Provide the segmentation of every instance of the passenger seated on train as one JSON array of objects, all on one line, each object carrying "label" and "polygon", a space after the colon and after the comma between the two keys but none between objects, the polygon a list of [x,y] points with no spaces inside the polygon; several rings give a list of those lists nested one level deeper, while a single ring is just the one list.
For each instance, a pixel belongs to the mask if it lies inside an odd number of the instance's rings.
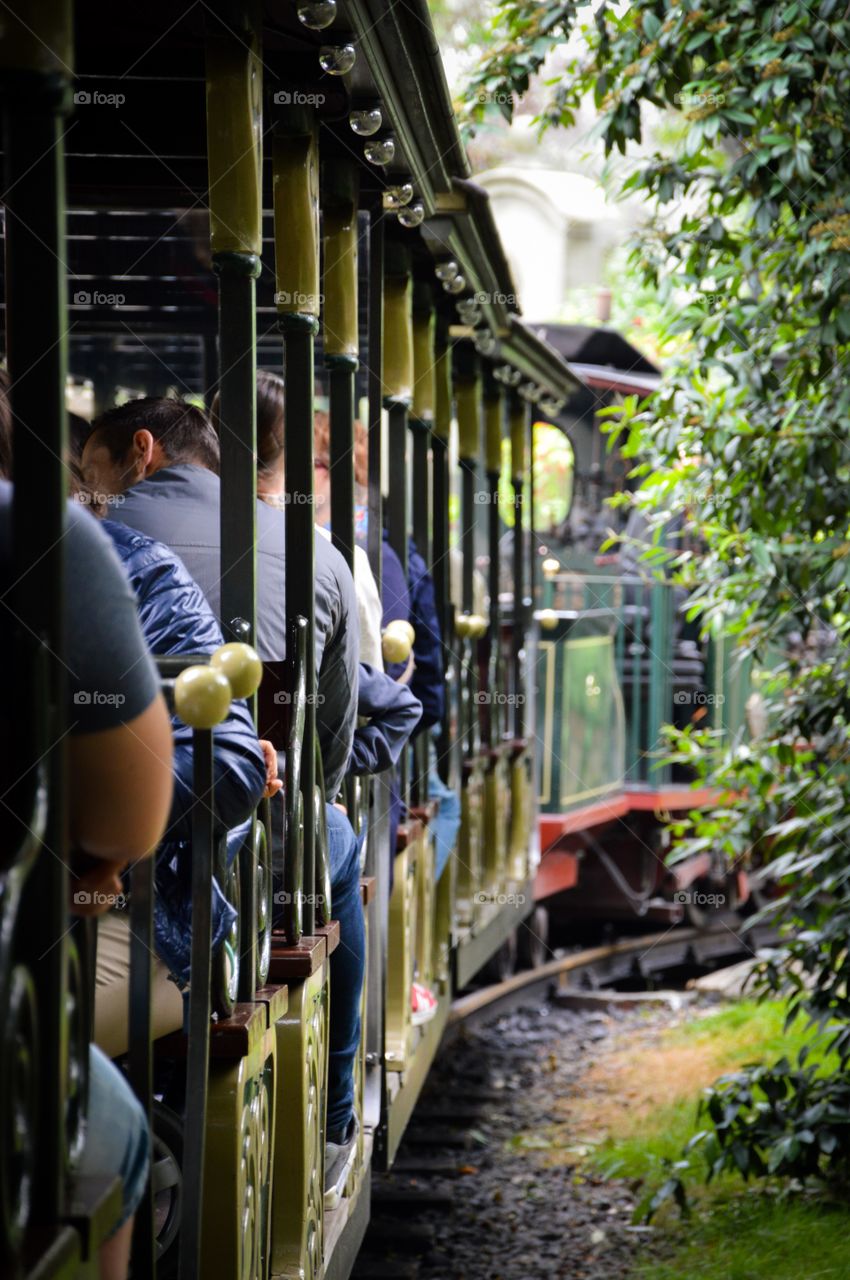
[{"label": "passenger seated on train", "polygon": [[[380,600],[367,556],[361,547],[355,547],[355,587],[358,598],[361,646],[358,673],[358,717],[362,724],[354,733],[350,771],[360,776],[379,772],[394,765],[421,717],[421,705],[415,697],[384,675],[381,648]],[[258,495],[265,503],[284,509],[285,474],[284,459],[285,390],[283,379],[272,371],[259,370],[257,376],[257,413]],[[316,520],[330,516],[329,486],[322,486],[321,475],[327,476],[329,461],[328,414],[316,413],[314,425],[314,446],[316,450]],[[214,421],[218,401],[213,401]],[[319,531],[329,537],[328,529],[324,528]]]},{"label": "passenger seated on train", "polygon": [[[361,545],[354,544],[355,570],[354,574],[360,607],[361,629],[361,658],[358,703],[358,716],[367,723],[356,731],[350,771],[357,775],[377,774],[397,764],[404,746],[418,729],[423,713],[422,702],[406,687],[413,672],[413,654],[408,664],[393,664],[397,670],[393,676],[385,674],[380,632],[389,619],[382,619],[382,604],[365,550]],[[330,422],[328,413],[318,410],[314,416],[314,440],[316,519],[330,537],[331,506],[330,465]],[[368,631],[366,642],[377,657],[366,659],[363,649],[364,635]],[[355,451],[357,447],[357,427],[365,435],[361,422],[355,422]],[[258,484],[266,497],[266,480],[258,476]],[[397,615],[408,619],[407,596],[405,587],[405,612]],[[393,551],[393,555],[403,580],[401,565]],[[277,376],[265,374],[269,381]],[[258,422],[263,417],[258,409]],[[282,398],[279,412],[283,411]]]},{"label": "passenger seated on train", "polygon": [[[437,769],[437,747],[445,706],[445,677],[442,642],[432,578],[412,539],[408,545],[408,580],[384,530],[382,588],[382,627],[399,618],[410,622],[415,632],[412,671],[403,664],[390,665],[387,669],[396,679],[410,679],[412,690],[423,704],[423,715],[415,733],[429,731],[429,797],[437,802],[437,812],[430,826],[435,842],[435,878],[439,879],[450,857],[460,824],[460,801],[456,792],[444,784]],[[368,472],[368,434],[361,420],[356,420],[354,453],[356,494],[355,535],[364,544],[368,534],[367,490]]]},{"label": "passenger seated on train", "polygon": [[[83,450],[83,474],[89,488],[108,495],[123,494],[123,503],[114,507],[113,518],[169,545],[180,557],[220,620],[220,494],[218,437],[204,411],[177,399],[146,397],[106,411],[94,423]],[[328,796],[336,797],[348,762],[355,723],[359,649],[356,599],[351,575],[341,555],[318,534],[315,541],[315,649],[317,680],[316,722]],[[282,661],[286,646],[284,512],[257,501],[257,551],[258,597],[256,646],[263,661]]]},{"label": "passenger seated on train", "polygon": [[[69,842],[71,849],[71,910],[80,915],[100,915],[122,893],[120,871],[154,851],[166,826],[172,795],[172,749],[168,715],[157,675],[142,636],[131,591],[105,535],[88,515],[75,506],[68,513],[65,586],[68,687]],[[145,1190],[149,1164],[149,1133],[146,1117],[124,1076],[99,1049],[91,1046],[87,1138],[76,1173],[86,1177],[121,1178],[122,1212],[99,1253],[101,1280],[122,1280],[127,1275],[134,1214]],[[0,480],[0,592],[9,589],[12,485]],[[0,733],[0,775],[5,791],[18,772],[12,757],[13,735],[7,724]],[[11,614],[4,608],[0,637],[4,669],[8,670]]]},{"label": "passenger seated on train", "polygon": [[[378,670],[384,669],[381,645],[382,619],[381,597],[365,549],[355,542],[353,549],[353,573],[358,602],[360,625],[360,661]],[[317,411],[314,416],[314,491],[316,528],[326,537],[330,537],[331,517],[330,452],[330,418],[325,411]],[[270,381],[275,379],[281,386],[276,396],[282,396],[283,381],[275,375],[262,371],[258,376],[258,386],[262,377]],[[258,396],[258,434],[259,430],[260,402],[266,398],[260,390]],[[265,484],[262,492],[267,501],[273,501]],[[258,473],[258,488],[265,477]]]},{"label": "passenger seated on train", "polygon": [[[114,510],[121,522],[164,542],[178,553],[206,596],[216,615],[220,615],[219,439],[202,411],[175,399],[144,398],[107,411],[95,423],[83,453],[83,473],[90,487],[108,494],[124,494],[124,502]],[[365,959],[365,936],[359,881],[359,854],[356,837],[344,813],[329,803],[327,817],[333,917],[339,922],[341,943],[332,954],[327,1123],[326,1198],[330,1208],[337,1200],[356,1152],[353,1069],[360,1037],[360,1001]],[[357,608],[352,577],[339,553],[317,534],[315,597],[316,666],[318,675],[317,729],[328,797],[337,795],[350,757],[356,717],[358,649]],[[257,648],[263,661],[278,661],[286,655],[284,513],[259,500],[257,510],[258,572]],[[282,438],[278,443],[282,467]]]},{"label": "passenger seated on train", "polygon": [[[191,962],[191,812],[193,804],[193,733],[177,716],[171,721],[174,743],[174,796],[167,830],[156,855],[154,913],[154,955],[151,1003],[152,1033],[155,1038],[180,1029],[184,1020],[183,988],[189,982]],[[221,629],[202,593],[179,559],[167,546],[114,521],[106,519],[102,526],[110,537],[135,594],[145,640],[154,655],[210,654],[224,642]],[[234,858],[250,831],[249,818],[267,786],[267,763],[245,700],[234,700],[225,719],[213,730],[213,751],[215,815],[220,832],[228,831],[228,862]],[[112,912],[100,922],[95,999],[95,1040],[112,1058],[126,1052],[131,933],[126,913]],[[237,913],[213,879],[213,951],[224,945]]]},{"label": "passenger seated on train", "polygon": [[[360,661],[357,711],[362,725],[355,731],[349,772],[363,776],[394,768],[421,715],[421,704],[409,690],[384,673],[381,649],[381,604],[365,550],[355,547],[355,579],[359,607],[361,650],[365,639],[366,652],[375,654],[375,662]],[[285,393],[283,380],[271,371],[259,371],[257,381],[258,495],[269,504],[283,506],[285,489],[284,442]],[[329,454],[330,450],[328,414],[316,413],[314,423],[316,521],[330,520]],[[335,1143],[329,1148],[326,1202],[328,1208],[333,1208],[346,1178],[349,1159],[353,1156],[353,1145],[348,1149]],[[430,992],[414,984],[414,1007],[428,1008],[430,1017],[436,1012],[436,1002]],[[394,843],[398,819],[397,811],[390,819],[391,838]],[[342,831],[339,813],[334,813],[329,823]],[[361,849],[367,831],[364,823],[357,847]],[[333,911],[337,914],[337,895],[335,889]],[[329,538],[328,528],[318,530]],[[392,797],[397,801],[397,787]]]}]

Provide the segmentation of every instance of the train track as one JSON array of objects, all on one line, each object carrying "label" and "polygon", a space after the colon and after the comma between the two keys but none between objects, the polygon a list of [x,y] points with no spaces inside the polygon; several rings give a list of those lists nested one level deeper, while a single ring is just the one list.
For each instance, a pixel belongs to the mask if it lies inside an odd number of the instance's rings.
[{"label": "train track", "polygon": [[[526,1280],[531,1275],[617,1280],[628,1275],[637,1239],[632,1223],[634,1193],[629,1183],[608,1180],[556,1156],[559,1145],[570,1140],[551,1133],[554,1099],[584,1089],[582,1076],[598,1054],[597,1042],[610,1034],[612,1019],[603,1009],[573,1007],[563,996],[620,985],[649,987],[677,983],[692,973],[718,968],[747,956],[773,939],[768,929],[748,931],[743,940],[732,916],[708,930],[678,928],[579,950],[458,998],[451,1009],[448,1032],[390,1173],[377,1176],[373,1184],[372,1222],[354,1272],[355,1280],[440,1280],[448,1276],[471,1280]],[[550,1146],[555,1156],[551,1168],[532,1167],[527,1153]],[[594,1241],[607,1240],[599,1256]]]},{"label": "train track", "polygon": [[754,955],[758,947],[769,944],[775,940],[774,932],[766,927],[749,929],[743,937],[740,920],[731,914],[708,929],[672,927],[660,933],[620,939],[615,942],[569,953],[551,960],[533,969],[516,973],[504,981],[475,990],[454,1000],[449,1017],[449,1026],[461,1024],[468,1026],[488,1020],[497,1014],[521,1007],[533,998],[541,999],[553,991],[597,989],[628,980],[639,984],[652,985],[662,973],[680,969],[712,969]]}]

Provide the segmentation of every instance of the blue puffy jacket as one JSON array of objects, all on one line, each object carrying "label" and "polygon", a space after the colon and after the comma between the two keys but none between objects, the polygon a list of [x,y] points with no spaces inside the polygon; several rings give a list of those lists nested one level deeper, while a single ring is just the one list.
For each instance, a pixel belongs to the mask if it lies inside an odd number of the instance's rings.
[{"label": "blue puffy jacket", "polygon": [[422,716],[416,731],[418,733],[440,722],[444,713],[445,685],[441,631],[436,606],[434,584],[424,560],[411,538],[408,550],[408,581],[410,597],[410,620],[415,632],[414,651],[414,671],[410,683],[411,690],[422,704]]},{"label": "blue puffy jacket", "polygon": [[[112,540],[134,590],[145,640],[154,655],[209,654],[223,642],[220,627],[202,592],[179,559],[167,546],[126,526],[107,520],[102,526]],[[174,746],[174,793],[168,828],[155,860],[154,943],[158,954],[181,983],[189,980],[191,945],[191,819],[193,762],[191,729],[175,717],[172,722]],[[247,820],[265,789],[265,762],[245,700],[234,700],[228,717],[214,729],[214,767],[216,819],[221,832],[228,831],[228,860],[232,860],[250,828]],[[219,947],[237,914],[213,881],[213,949]]]}]

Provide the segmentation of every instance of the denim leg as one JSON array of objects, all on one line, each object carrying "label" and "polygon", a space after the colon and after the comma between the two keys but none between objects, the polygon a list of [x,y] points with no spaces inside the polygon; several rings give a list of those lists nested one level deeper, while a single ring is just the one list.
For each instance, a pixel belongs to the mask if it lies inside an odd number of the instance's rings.
[{"label": "denim leg", "polygon": [[143,1195],[147,1180],[150,1152],[150,1137],[145,1115],[127,1080],[119,1069],[93,1044],[90,1048],[89,1106],[85,1144],[77,1169],[80,1174],[90,1176],[120,1177],[122,1184],[122,1206],[120,1219],[113,1226],[111,1236],[134,1214]]},{"label": "denim leg", "polygon": [[329,804],[327,810],[332,907],[331,915],[340,924],[340,942],[330,959],[330,1015],[327,1135],[330,1140],[339,1141],[346,1131],[353,1112],[353,1066],[360,1039],[360,1004],[365,962],[365,932],[360,890],[359,848],[354,832],[346,816]]},{"label": "denim leg", "polygon": [[455,792],[444,784],[436,769],[432,768],[429,777],[428,785],[429,799],[438,800],[438,811],[430,826],[435,842],[435,881],[439,879],[449,860],[457,835],[461,819],[461,806],[459,797]]}]

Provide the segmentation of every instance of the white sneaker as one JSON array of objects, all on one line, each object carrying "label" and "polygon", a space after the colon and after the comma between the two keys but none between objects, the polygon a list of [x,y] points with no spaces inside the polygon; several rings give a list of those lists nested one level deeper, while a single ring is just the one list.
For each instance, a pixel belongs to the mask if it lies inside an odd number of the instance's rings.
[{"label": "white sneaker", "polygon": [[357,1151],[359,1128],[357,1118],[355,1115],[351,1120],[345,1141],[341,1143],[326,1141],[324,1205],[325,1212],[330,1212],[338,1207],[343,1197],[348,1179],[355,1162]]}]

